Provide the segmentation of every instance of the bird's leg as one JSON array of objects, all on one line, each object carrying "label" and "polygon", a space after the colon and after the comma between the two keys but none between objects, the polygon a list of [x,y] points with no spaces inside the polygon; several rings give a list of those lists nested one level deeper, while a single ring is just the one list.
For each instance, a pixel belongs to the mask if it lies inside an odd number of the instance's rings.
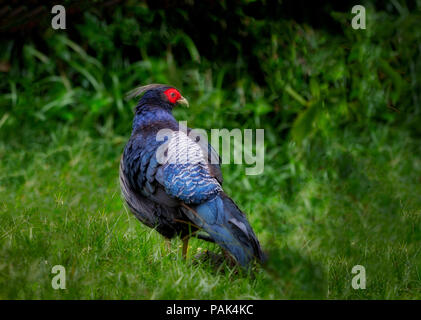
[{"label": "bird's leg", "polygon": [[194,236],[198,238],[199,239],[214,243],[216,242],[208,235],[204,234],[195,234]]},{"label": "bird's leg", "polygon": [[182,239],[183,242],[182,253],[183,258],[186,258],[187,254],[188,246],[189,236],[187,236]]},{"label": "bird's leg", "polygon": [[223,249],[223,254],[229,266],[233,267],[237,264],[235,260],[227,250]]},{"label": "bird's leg", "polygon": [[172,252],[171,251],[171,243],[170,239],[166,238],[165,237],[165,242],[168,253]]}]

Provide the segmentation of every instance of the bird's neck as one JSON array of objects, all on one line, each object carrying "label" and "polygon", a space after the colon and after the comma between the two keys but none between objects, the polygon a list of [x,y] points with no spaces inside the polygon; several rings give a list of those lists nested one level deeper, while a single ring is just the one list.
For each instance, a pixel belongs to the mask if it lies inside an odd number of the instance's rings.
[{"label": "bird's neck", "polygon": [[137,109],[133,122],[133,131],[143,126],[147,126],[153,124],[153,122],[160,121],[176,122],[174,117],[170,108],[165,108],[161,106],[148,105],[144,105]]}]

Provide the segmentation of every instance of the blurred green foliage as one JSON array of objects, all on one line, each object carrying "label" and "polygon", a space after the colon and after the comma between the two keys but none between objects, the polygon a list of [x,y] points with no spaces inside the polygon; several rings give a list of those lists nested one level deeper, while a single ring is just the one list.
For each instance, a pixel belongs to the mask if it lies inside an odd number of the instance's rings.
[{"label": "blurred green foliage", "polygon": [[[46,24],[24,41],[12,36],[1,40],[0,61],[3,67],[0,87],[0,255],[5,263],[0,262],[0,298],[263,298],[420,298],[421,288],[419,247],[421,243],[420,216],[421,168],[420,145],[421,5],[395,0],[384,6],[367,2],[367,30],[351,29],[351,6],[345,10],[321,9],[329,19],[328,27],[279,15],[283,7],[275,1],[268,1],[264,7],[253,1],[205,3],[186,2],[179,6],[169,3],[163,10],[152,3],[124,1],[110,8],[97,5],[68,17],[66,31],[55,31]],[[225,189],[247,214],[270,257],[268,266],[257,269],[255,276],[235,277],[227,266],[224,273],[216,273],[208,266],[195,267],[177,258],[175,247],[170,255],[164,255],[161,238],[142,226],[123,210],[117,179],[119,156],[130,133],[135,101],[125,101],[125,93],[137,86],[155,82],[176,85],[190,101],[191,109],[175,109],[175,117],[196,128],[265,128],[265,170],[262,176],[244,176],[244,166],[224,165]],[[59,292],[50,289],[49,267],[61,263],[71,266],[69,291]],[[368,277],[367,291],[355,291],[350,287],[351,269],[354,264],[366,265]],[[214,246],[193,240],[192,252],[202,246],[214,250]],[[309,20],[311,5],[303,16]]]},{"label": "blurred green foliage", "polygon": [[[235,38],[229,39],[237,49],[228,60],[223,60],[224,54],[204,58],[192,40],[192,36],[167,24],[167,11],[149,9],[145,4],[129,1],[123,6],[116,7],[112,15],[102,17],[103,11],[94,9],[83,13],[83,21],[68,32],[58,31],[48,28],[42,31],[42,42],[27,41],[20,47],[16,40],[4,41],[1,60],[11,63],[11,70],[1,79],[0,88],[5,94],[1,96],[0,106],[8,118],[2,125],[12,129],[33,122],[49,126],[56,122],[77,123],[79,127],[91,129],[94,123],[97,130],[105,126],[119,133],[124,133],[131,118],[131,104],[124,101],[124,93],[137,85],[154,82],[169,83],[179,87],[186,96],[206,103],[206,107],[213,110],[217,117],[232,113],[224,122],[234,125],[262,126],[284,136],[290,133],[298,142],[315,131],[356,123],[367,127],[370,121],[407,126],[416,134],[420,134],[416,119],[420,114],[420,85],[421,65],[418,45],[421,39],[421,30],[418,26],[420,11],[411,12],[400,6],[400,14],[377,11],[371,5],[367,6],[367,29],[361,32],[350,28],[351,13],[332,12],[331,16],[342,28],[333,35],[287,19],[272,20],[258,19],[244,13],[241,6],[232,15],[240,16],[242,31],[253,44],[251,56],[242,56],[244,40]],[[250,71],[254,74],[264,74],[263,79],[248,76]],[[212,34],[205,37],[220,39],[224,34]],[[250,69],[247,63],[253,60],[259,62]],[[202,112],[202,106],[194,109]],[[226,105],[234,106],[227,111]]]}]

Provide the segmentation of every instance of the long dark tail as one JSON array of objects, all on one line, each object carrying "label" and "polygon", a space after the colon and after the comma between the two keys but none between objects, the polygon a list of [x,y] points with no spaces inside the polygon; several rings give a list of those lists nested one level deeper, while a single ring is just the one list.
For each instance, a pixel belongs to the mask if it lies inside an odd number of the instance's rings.
[{"label": "long dark tail", "polygon": [[259,242],[246,217],[232,200],[225,193],[221,193],[213,198],[199,205],[189,206],[190,210],[185,210],[186,215],[197,225],[207,232],[213,240],[223,248],[230,252],[241,266],[245,267],[249,266],[251,261],[255,258],[263,263],[264,257]]}]

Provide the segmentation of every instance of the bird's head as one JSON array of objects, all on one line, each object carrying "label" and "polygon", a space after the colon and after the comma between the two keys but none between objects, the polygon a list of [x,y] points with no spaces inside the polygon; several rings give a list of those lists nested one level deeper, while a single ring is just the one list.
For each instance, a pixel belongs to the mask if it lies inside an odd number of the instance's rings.
[{"label": "bird's head", "polygon": [[188,101],[180,94],[179,90],[174,87],[162,84],[151,84],[149,85],[141,86],[129,92],[127,96],[129,98],[137,97],[143,94],[143,95],[138,104],[138,108],[145,104],[154,104],[169,108],[171,109],[177,105],[183,105],[187,107],[189,106]]}]

